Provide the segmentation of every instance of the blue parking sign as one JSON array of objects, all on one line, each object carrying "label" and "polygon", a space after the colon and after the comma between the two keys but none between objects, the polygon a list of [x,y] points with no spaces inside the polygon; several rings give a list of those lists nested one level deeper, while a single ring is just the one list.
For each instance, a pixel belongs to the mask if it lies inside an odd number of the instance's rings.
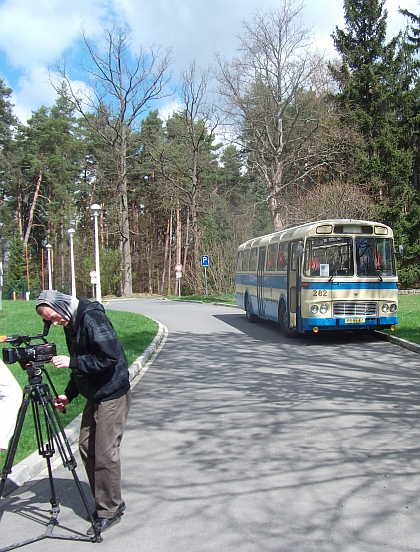
[{"label": "blue parking sign", "polygon": [[201,255],[201,266],[204,267],[208,267],[209,265],[209,256],[207,255]]}]

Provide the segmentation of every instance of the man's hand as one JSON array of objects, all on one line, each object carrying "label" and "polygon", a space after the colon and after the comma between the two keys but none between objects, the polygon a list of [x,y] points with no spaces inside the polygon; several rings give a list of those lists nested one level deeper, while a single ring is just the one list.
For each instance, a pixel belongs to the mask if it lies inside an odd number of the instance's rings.
[{"label": "man's hand", "polygon": [[70,360],[70,356],[60,355],[52,357],[51,361],[57,369],[58,368],[69,368]]},{"label": "man's hand", "polygon": [[69,402],[66,395],[59,395],[58,397],[54,398],[54,405],[57,410],[61,412],[62,412],[66,409],[65,408],[69,403]]}]

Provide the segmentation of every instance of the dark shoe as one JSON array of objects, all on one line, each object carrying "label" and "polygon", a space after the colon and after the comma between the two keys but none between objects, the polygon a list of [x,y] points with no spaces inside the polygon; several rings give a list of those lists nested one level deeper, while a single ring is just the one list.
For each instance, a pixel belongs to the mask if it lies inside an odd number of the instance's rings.
[{"label": "dark shoe", "polygon": [[[116,514],[120,514],[120,515],[125,511],[126,507],[126,506],[125,502],[123,502],[118,506]],[[92,512],[92,516],[95,521],[98,519],[98,512],[95,510],[96,511]],[[90,521],[89,517],[88,519],[87,517],[87,521]]]},{"label": "dark shoe", "polygon": [[[99,533],[103,533],[121,521],[121,513],[117,513],[113,518],[109,519],[98,517],[95,523],[96,528]],[[87,535],[93,535],[96,533],[93,526],[87,530]]]},{"label": "dark shoe", "polygon": [[126,509],[126,505],[124,501],[118,506],[117,511],[118,514],[122,514]]}]

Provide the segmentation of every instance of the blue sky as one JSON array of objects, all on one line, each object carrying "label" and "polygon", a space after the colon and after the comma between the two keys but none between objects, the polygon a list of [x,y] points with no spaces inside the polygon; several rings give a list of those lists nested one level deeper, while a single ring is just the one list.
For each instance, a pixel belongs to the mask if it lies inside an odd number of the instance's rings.
[{"label": "blue sky", "polygon": [[[13,90],[14,113],[25,123],[33,111],[42,105],[51,106],[57,97],[46,76],[46,68],[65,54],[77,65],[82,57],[80,30],[82,26],[91,40],[100,40],[103,25],[115,21],[121,24],[129,24],[132,30],[132,46],[155,44],[173,48],[174,72],[186,67],[194,57],[203,69],[213,63],[215,53],[219,52],[228,58],[234,55],[238,35],[241,31],[241,20],[250,21],[257,5],[260,11],[270,8],[275,8],[278,3],[271,0],[59,0],[0,0],[0,76]],[[312,28],[317,44],[334,56],[331,35],[336,25],[344,27],[342,0],[307,0],[303,12],[305,25]],[[398,14],[398,6],[420,14],[419,0],[387,0],[385,6],[389,13],[388,22],[389,35],[393,36],[405,26],[405,19]]]}]

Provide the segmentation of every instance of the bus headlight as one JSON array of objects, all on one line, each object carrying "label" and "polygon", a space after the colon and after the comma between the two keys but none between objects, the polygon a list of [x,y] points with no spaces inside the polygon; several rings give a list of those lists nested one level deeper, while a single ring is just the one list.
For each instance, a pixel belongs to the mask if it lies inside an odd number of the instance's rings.
[{"label": "bus headlight", "polygon": [[317,314],[319,309],[317,305],[313,304],[312,306],[311,304],[310,310],[311,314]]},{"label": "bus headlight", "polygon": [[394,303],[390,305],[390,310],[393,314],[394,313],[396,312],[398,307],[397,308],[397,304]]},{"label": "bus headlight", "polygon": [[381,308],[382,312],[386,313],[389,312],[390,308],[389,310],[389,305],[386,303],[384,303]]},{"label": "bus headlight", "polygon": [[328,304],[324,303],[323,303],[320,308],[320,313],[322,314],[326,314],[328,311]]}]

